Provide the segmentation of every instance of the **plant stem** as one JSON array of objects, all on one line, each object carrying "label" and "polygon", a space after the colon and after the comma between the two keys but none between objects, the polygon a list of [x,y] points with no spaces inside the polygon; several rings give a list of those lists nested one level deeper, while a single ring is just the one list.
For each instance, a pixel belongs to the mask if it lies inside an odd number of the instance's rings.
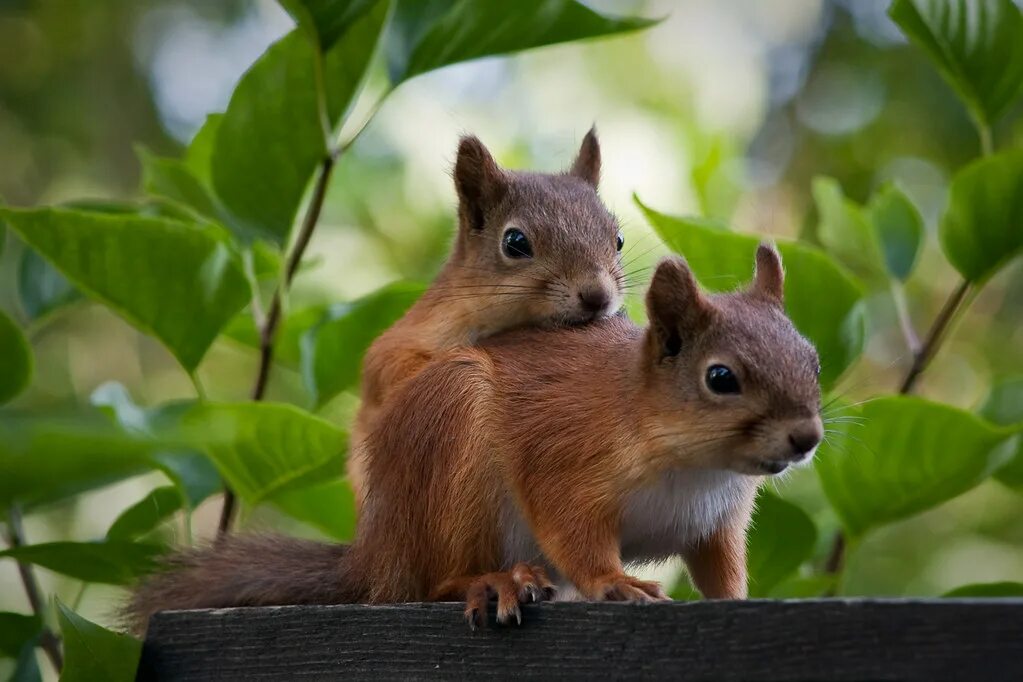
[{"label": "plant stem", "polygon": [[[33,612],[43,625],[39,638],[39,644],[43,649],[58,674],[63,670],[63,657],[60,645],[60,639],[45,623],[45,612],[40,590],[32,566],[19,560],[17,564],[22,584]],[[20,510],[17,505],[12,505],[9,510],[8,521],[8,543],[12,549],[26,545]]]},{"label": "plant stem", "polygon": [[[971,289],[971,283],[964,279],[949,295],[931,326],[923,342],[913,354],[913,361],[897,392],[901,395],[906,395],[912,392],[919,378],[926,369],[936,353],[945,335]],[[844,565],[847,542],[842,530],[835,533],[831,550],[824,566],[825,573],[836,575],[840,573]],[[830,590],[827,596],[834,596],[834,590]]]},{"label": "plant stem", "polygon": [[981,152],[984,157],[990,156],[993,152],[993,138],[991,129],[989,125],[982,123],[978,123],[977,128],[980,141]]},{"label": "plant stem", "polygon": [[900,394],[909,394],[935,354],[950,324],[970,289],[971,285],[969,281],[963,280],[945,302],[918,351],[914,355],[913,361],[908,372],[899,389]]},{"label": "plant stem", "polygon": [[[282,302],[286,289],[290,284],[297,270],[317,224],[322,210],[330,177],[338,156],[339,152],[332,149],[323,159],[318,169],[312,196],[298,235],[286,261],[283,281],[274,292],[271,303],[260,330],[260,358],[257,376],[251,391],[250,398],[254,401],[262,401],[267,388],[274,352],[274,341],[282,316]],[[225,490],[224,501],[218,526],[218,538],[230,531],[236,505],[236,496],[228,486]]]}]

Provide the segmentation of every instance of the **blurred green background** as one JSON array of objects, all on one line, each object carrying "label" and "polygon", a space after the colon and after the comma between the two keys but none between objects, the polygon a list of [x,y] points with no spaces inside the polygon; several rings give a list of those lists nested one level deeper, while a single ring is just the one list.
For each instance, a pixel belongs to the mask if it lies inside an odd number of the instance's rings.
[{"label": "blurred green background", "polygon": [[[453,232],[455,198],[449,174],[459,134],[478,134],[506,167],[557,170],[568,165],[584,132],[596,122],[605,158],[601,194],[622,222],[639,269],[666,252],[632,200],[633,193],[660,212],[712,216],[748,232],[813,239],[818,219],[810,189],[814,175],[833,176],[851,199],[862,203],[883,183],[894,180],[919,207],[929,232],[921,263],[907,285],[908,306],[919,332],[925,329],[958,279],[938,250],[935,231],[952,172],[979,154],[977,134],[951,89],[889,21],[884,0],[701,0],[638,2],[606,0],[587,4],[608,13],[668,18],[648,31],[448,67],[401,86],[342,160],[332,180],[324,215],[290,297],[290,306],[349,300],[400,278],[427,280],[441,266]],[[291,29],[292,20],[272,1],[138,0],[1,0],[0,5],[0,197],[11,206],[30,206],[90,197],[137,199],[140,173],[134,144],[177,157],[210,112],[223,110],[241,73],[270,43]],[[961,584],[1023,579],[1023,495],[990,480],[945,505],[870,533],[849,559],[843,592],[876,595],[937,595]],[[86,402],[95,388],[108,381],[120,381],[141,405],[194,396],[191,381],[162,346],[97,304],[81,303],[36,320],[27,328],[36,356],[36,378],[14,407],[41,408]],[[988,284],[953,332],[916,392],[969,410],[978,407],[993,381],[1023,373],[1023,268],[1018,260]],[[119,513],[165,479],[151,473],[84,495],[26,518],[26,534],[34,541],[99,538]],[[910,360],[888,295],[869,299],[871,325],[864,355],[838,388],[848,399],[894,391]],[[221,338],[198,370],[211,399],[244,399],[258,363],[255,351]],[[822,562],[838,524],[811,470],[800,470],[770,485],[813,515],[820,530],[816,560]],[[17,319],[26,320],[14,287],[23,248],[10,233],[0,263],[0,305]],[[298,372],[278,365],[267,398],[309,406]],[[13,561],[0,562],[0,610],[27,610]],[[243,527],[277,527],[314,537],[317,532],[266,508],[244,510]],[[81,613],[107,623],[117,589],[95,586],[84,596]],[[1023,141],[1023,106],[1018,102],[993,131],[999,147]],[[72,602],[80,583],[40,568],[44,589]],[[194,515],[196,536],[211,536],[221,504],[213,497]],[[349,419],[357,400],[345,393],[319,412],[340,424]],[[670,580],[675,566],[657,573]]]}]

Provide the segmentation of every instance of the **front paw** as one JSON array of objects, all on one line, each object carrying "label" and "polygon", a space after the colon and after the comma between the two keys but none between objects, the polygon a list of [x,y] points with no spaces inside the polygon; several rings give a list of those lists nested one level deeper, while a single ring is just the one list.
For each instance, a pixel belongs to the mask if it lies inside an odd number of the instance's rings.
[{"label": "front paw", "polygon": [[665,594],[660,584],[655,581],[644,581],[625,574],[621,574],[608,577],[597,582],[592,591],[596,599],[607,601],[628,601],[645,602],[670,601],[669,597]]}]

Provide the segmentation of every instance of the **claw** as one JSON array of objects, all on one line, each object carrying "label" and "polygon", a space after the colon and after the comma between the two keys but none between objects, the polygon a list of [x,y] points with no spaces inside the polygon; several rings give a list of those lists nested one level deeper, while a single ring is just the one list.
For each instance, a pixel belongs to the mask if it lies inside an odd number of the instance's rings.
[{"label": "claw", "polygon": [[465,616],[471,631],[475,632],[483,627],[480,617],[479,611],[476,609],[470,609],[466,611]]},{"label": "claw", "polygon": [[532,583],[528,583],[523,586],[520,598],[520,601],[538,602],[541,598],[541,595],[536,585]]}]

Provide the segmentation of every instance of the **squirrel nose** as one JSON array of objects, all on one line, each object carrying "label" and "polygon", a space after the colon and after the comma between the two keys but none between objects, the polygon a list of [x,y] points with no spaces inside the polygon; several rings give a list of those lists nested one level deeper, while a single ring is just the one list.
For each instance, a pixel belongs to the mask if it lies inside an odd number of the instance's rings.
[{"label": "squirrel nose", "polygon": [[819,418],[814,418],[813,420],[801,425],[790,432],[788,436],[788,441],[792,448],[794,455],[800,458],[815,448],[821,442],[823,435],[823,429]]},{"label": "squirrel nose", "polygon": [[587,312],[595,314],[601,312],[606,309],[610,302],[610,296],[606,290],[602,288],[593,288],[581,290],[578,295],[582,308]]}]

